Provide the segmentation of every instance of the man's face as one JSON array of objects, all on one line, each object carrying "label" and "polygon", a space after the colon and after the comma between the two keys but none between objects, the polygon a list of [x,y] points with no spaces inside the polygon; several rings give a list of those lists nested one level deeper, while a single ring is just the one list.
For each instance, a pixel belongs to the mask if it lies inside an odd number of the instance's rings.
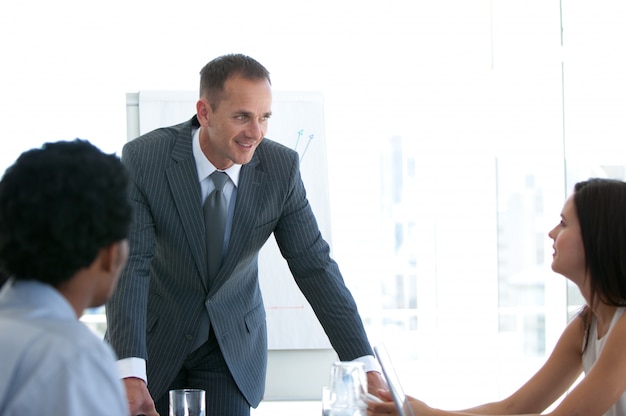
[{"label": "man's face", "polygon": [[233,76],[226,81],[222,97],[214,112],[206,98],[201,98],[197,104],[198,119],[201,125],[200,134],[200,144],[204,153],[212,164],[219,169],[225,169],[234,164],[245,164],[250,162],[257,147],[263,139],[267,130],[269,118],[271,114],[272,97],[270,83],[265,79],[248,80],[240,76]]}]

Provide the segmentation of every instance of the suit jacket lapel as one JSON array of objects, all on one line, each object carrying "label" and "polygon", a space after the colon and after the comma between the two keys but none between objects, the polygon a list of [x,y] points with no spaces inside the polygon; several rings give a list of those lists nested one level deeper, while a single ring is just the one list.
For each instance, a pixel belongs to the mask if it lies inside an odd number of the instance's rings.
[{"label": "suit jacket lapel", "polygon": [[193,122],[197,123],[194,117],[191,121],[183,124],[171,154],[172,159],[176,162],[165,169],[171,191],[189,246],[200,276],[206,289],[207,276],[206,249],[204,221],[201,205],[200,185],[198,181],[197,170],[192,150],[191,128]]}]

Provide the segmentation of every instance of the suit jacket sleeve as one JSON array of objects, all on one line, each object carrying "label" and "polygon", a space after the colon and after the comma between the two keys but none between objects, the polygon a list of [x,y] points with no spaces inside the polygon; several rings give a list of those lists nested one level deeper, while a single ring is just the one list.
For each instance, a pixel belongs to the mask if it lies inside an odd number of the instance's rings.
[{"label": "suit jacket sleeve", "polygon": [[107,328],[106,339],[113,347],[119,359],[130,357],[136,357],[147,359],[146,338],[146,323],[149,284],[150,278],[150,263],[154,254],[155,241],[154,224],[150,210],[138,183],[141,179],[140,174],[142,170],[132,147],[127,145],[122,154],[122,161],[129,171],[131,177],[130,198],[133,208],[133,219],[129,239],[133,242],[130,246],[129,260],[120,277],[116,290],[106,306],[107,322]]},{"label": "suit jacket sleeve", "polygon": [[292,161],[289,189],[283,208],[283,212],[273,231],[283,256],[286,260],[298,286],[310,304],[341,360],[350,360],[367,355],[373,354],[353,297],[345,284],[337,263],[330,256],[330,248],[322,236],[306,196],[306,191],[299,172],[299,160],[296,154]]}]

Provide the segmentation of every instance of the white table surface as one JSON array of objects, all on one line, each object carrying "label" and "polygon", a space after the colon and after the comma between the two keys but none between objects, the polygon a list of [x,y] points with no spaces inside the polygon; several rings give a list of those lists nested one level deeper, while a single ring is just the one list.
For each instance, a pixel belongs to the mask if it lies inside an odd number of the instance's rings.
[{"label": "white table surface", "polygon": [[262,401],[256,409],[251,409],[251,416],[320,416],[322,413],[321,401]]}]

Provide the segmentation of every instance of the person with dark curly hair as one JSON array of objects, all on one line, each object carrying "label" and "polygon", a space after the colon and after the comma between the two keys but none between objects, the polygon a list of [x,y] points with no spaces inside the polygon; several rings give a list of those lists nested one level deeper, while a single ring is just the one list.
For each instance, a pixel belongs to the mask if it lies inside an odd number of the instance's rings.
[{"label": "person with dark curly hair", "polygon": [[103,305],[113,293],[120,273],[128,258],[127,238],[132,215],[128,192],[128,174],[117,156],[104,153],[87,141],[77,139],[73,141],[47,143],[40,148],[24,152],[5,173],[0,182],[0,271],[8,278],[0,293],[0,412],[3,416],[43,414],[58,415],[128,415],[129,411],[123,384],[117,375],[114,352],[78,320],[85,309]]},{"label": "person with dark curly hair", "polygon": [[[416,399],[408,398],[415,416],[474,415],[542,415],[626,416],[626,286],[626,183],[618,180],[593,178],[576,184],[573,193],[564,204],[560,221],[548,234],[553,241],[552,270],[564,276],[578,287],[587,303],[567,326],[545,364],[522,387],[505,399],[460,411],[445,411],[433,408]],[[385,403],[368,402],[368,415],[386,415],[397,414],[388,392],[382,392]],[[577,383],[578,377],[584,373],[584,377]],[[552,405],[553,410],[542,414]]]}]

